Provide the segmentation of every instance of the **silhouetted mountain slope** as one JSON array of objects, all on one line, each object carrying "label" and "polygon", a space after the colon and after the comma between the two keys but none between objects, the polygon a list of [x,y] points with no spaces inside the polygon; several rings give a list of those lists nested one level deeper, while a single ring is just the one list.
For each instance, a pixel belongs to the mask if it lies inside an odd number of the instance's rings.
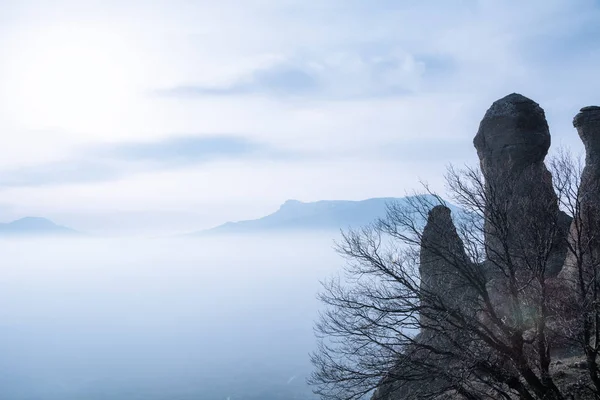
[{"label": "silhouetted mountain slope", "polygon": [[386,205],[391,202],[406,203],[408,198],[390,198],[376,198],[360,201],[335,200],[331,201],[327,200],[314,202],[303,202],[296,200],[288,200],[274,213],[258,219],[236,222],[229,222],[211,229],[191,234],[198,235],[224,233],[247,233],[280,230],[337,230],[352,227],[356,228],[370,223],[386,215]]},{"label": "silhouetted mountain slope", "polygon": [[48,219],[36,217],[25,217],[9,223],[0,223],[0,236],[30,236],[75,235],[79,234],[78,232],[66,227],[58,225]]}]

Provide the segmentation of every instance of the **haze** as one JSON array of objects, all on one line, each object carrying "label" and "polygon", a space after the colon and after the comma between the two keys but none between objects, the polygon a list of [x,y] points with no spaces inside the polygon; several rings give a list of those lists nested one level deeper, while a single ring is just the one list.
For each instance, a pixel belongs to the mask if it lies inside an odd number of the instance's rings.
[{"label": "haze", "polygon": [[331,235],[290,235],[284,238],[274,236],[185,239],[129,240],[49,239],[2,240],[3,266],[0,281],[0,324],[2,328],[0,372],[1,398],[10,399],[205,399],[263,399],[312,399],[304,380],[310,370],[307,354],[313,350],[312,324],[317,311],[316,295],[319,279],[331,274],[341,262],[331,249]]},{"label": "haze", "polygon": [[[541,103],[552,128],[553,150],[568,144],[575,154],[583,148],[570,122],[581,105],[597,104],[600,91],[600,4],[595,0],[422,0],[0,0],[0,364],[0,400],[313,400],[305,381],[315,340],[312,329],[320,308],[315,298],[321,281],[338,273],[343,261],[331,248],[338,229],[384,208],[381,198],[401,197],[420,188],[422,180],[444,195],[443,175],[448,162],[460,165],[479,162],[471,142],[482,115],[494,100],[517,91]],[[287,204],[285,212],[258,224],[271,234],[249,230],[244,236],[182,236],[238,221],[261,219]],[[326,215],[328,208],[343,204],[321,200],[366,200],[378,206]],[[31,227],[55,234],[62,227],[63,238],[26,236]],[[218,232],[240,232],[244,224],[228,224]],[[308,202],[320,202],[310,212],[294,214]],[[304,233],[284,229],[291,219]]]},{"label": "haze", "polygon": [[4,0],[0,2],[0,127],[4,140],[0,149],[0,218],[5,221],[26,216],[42,216],[83,231],[114,235],[175,233],[215,226],[229,220],[251,219],[267,214],[288,199],[308,201],[400,196],[426,182],[443,191],[442,177],[446,163],[476,162],[471,143],[478,122],[489,104],[511,92],[523,93],[543,105],[553,131],[553,141],[582,149],[571,130],[571,120],[581,104],[596,104],[600,85],[598,78],[600,9],[595,0],[488,1],[484,0],[442,1],[336,0],[314,1],[285,0],[209,1],[168,0],[147,1]]}]

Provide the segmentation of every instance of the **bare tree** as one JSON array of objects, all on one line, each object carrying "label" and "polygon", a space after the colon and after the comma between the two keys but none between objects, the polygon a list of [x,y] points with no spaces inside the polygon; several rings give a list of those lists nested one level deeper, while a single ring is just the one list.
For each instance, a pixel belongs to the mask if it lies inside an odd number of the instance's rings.
[{"label": "bare tree", "polygon": [[[446,176],[448,194],[457,208],[453,208],[433,193],[408,198],[408,204],[389,204],[386,217],[364,228],[343,233],[336,250],[348,260],[344,276],[326,282],[320,298],[326,306],[315,328],[320,345],[311,358],[316,369],[309,381],[323,399],[351,400],[364,398],[374,391],[376,399],[425,398],[448,395],[471,399],[569,399],[569,394],[555,382],[551,367],[556,348],[567,345],[580,345],[586,356],[591,382],[588,393],[592,396],[600,394],[597,358],[600,344],[599,302],[600,287],[596,271],[599,258],[596,220],[598,211],[579,189],[581,169],[564,153],[550,163],[558,196],[536,189],[539,177],[526,171],[516,181],[508,175],[486,180],[478,168],[449,169]],[[567,273],[563,267],[565,258],[575,273]],[[574,223],[564,211],[575,218]]]},{"label": "bare tree", "polygon": [[598,273],[600,266],[600,185],[586,171],[582,160],[573,157],[563,149],[550,161],[549,165],[554,177],[555,186],[562,206],[573,218],[567,241],[568,251],[566,262],[560,277],[562,286],[567,289],[558,303],[561,307],[560,318],[557,318],[557,325],[562,331],[563,339],[571,342],[580,347],[585,355],[588,371],[596,393],[600,393],[600,367],[598,363],[598,357],[600,353],[600,277]]}]

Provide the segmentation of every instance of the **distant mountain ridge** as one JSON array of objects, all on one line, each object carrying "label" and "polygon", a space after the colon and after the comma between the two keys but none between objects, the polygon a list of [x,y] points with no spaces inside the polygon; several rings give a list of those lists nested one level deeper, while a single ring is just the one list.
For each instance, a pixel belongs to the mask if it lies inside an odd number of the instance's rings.
[{"label": "distant mountain ridge", "polygon": [[190,234],[193,236],[197,235],[239,233],[247,233],[284,230],[335,230],[360,227],[368,224],[386,215],[387,205],[392,202],[405,203],[409,202],[409,197],[398,198],[390,197],[374,198],[360,201],[342,200],[325,200],[314,202],[303,202],[296,200],[288,200],[275,212],[259,219],[234,222],[228,222],[217,227]]},{"label": "distant mountain ridge", "polygon": [[26,217],[7,223],[0,223],[0,236],[38,236],[67,235],[76,235],[80,233],[69,228],[55,224],[55,223],[47,219],[38,217]]}]

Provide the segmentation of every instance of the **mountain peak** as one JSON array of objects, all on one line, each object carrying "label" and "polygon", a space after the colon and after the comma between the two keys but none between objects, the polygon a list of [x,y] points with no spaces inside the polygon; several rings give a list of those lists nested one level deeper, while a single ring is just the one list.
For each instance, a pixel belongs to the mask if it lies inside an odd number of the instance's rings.
[{"label": "mountain peak", "polygon": [[260,232],[282,230],[290,231],[294,230],[299,231],[318,230],[339,231],[339,229],[356,228],[366,225],[386,215],[388,203],[395,203],[406,204],[411,200],[407,198],[389,198],[373,198],[361,201],[343,200],[324,200],[313,202],[304,202],[292,199],[285,201],[278,210],[271,214],[258,219],[227,223],[206,231],[201,232],[197,234],[216,233],[229,233]]},{"label": "mountain peak", "polygon": [[56,224],[52,221],[41,217],[24,217],[8,223],[0,224],[0,234],[5,235],[17,234],[22,235],[35,235],[74,234],[77,232],[70,229]]},{"label": "mountain peak", "polygon": [[284,206],[290,206],[304,204],[304,203],[298,200],[294,199],[288,199],[282,204],[282,208]]},{"label": "mountain peak", "polygon": [[11,222],[9,223],[12,225],[38,225],[55,226],[57,225],[53,222],[45,218],[28,216],[29,217],[24,217]]}]

